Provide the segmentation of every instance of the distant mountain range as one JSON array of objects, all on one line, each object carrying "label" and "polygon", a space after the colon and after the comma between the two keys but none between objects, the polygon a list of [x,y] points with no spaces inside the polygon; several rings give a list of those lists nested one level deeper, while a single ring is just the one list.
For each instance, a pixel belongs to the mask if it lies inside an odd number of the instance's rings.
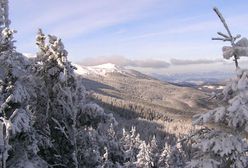
[{"label": "distant mountain range", "polygon": [[186,73],[174,74],[166,75],[153,73],[153,74],[150,75],[160,80],[165,81],[181,86],[190,86],[190,87],[207,84],[221,84],[234,76],[234,73],[229,72],[215,71],[211,71],[209,72],[204,72]]}]

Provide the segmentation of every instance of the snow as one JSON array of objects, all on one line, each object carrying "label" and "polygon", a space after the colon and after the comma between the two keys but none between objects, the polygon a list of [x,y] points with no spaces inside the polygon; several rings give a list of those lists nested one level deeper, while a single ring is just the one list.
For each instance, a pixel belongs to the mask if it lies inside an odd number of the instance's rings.
[{"label": "snow", "polygon": [[[241,136],[247,132],[248,122],[247,114],[248,110],[247,106],[248,100],[248,90],[247,92],[248,84],[248,70],[238,68],[236,78],[231,81],[225,88],[223,92],[225,104],[221,104],[222,106],[218,107],[203,114],[198,114],[193,117],[193,124],[203,125],[204,123],[210,124],[214,123],[220,125],[214,129],[209,129],[209,131],[205,133],[200,133],[197,138],[195,135],[196,143],[192,145],[200,150],[201,155],[198,155],[198,161],[191,161],[189,167],[204,167],[205,162],[209,164],[211,160],[220,161],[220,166],[209,166],[212,167],[224,167],[221,165],[226,165],[226,163],[231,163],[230,167],[248,167],[248,158],[246,154],[246,150],[248,146],[247,141]],[[218,130],[222,127],[226,127],[224,129]]]},{"label": "snow", "polygon": [[224,86],[219,86],[215,89],[220,90],[224,89]]},{"label": "snow", "polygon": [[203,88],[205,88],[213,90],[213,89],[220,90],[224,89],[224,86],[220,86],[208,85],[204,85]]},{"label": "snow", "polygon": [[25,110],[21,109],[16,109],[13,113],[10,118],[11,124],[11,128],[10,128],[12,132],[13,136],[14,135],[17,133],[24,132],[28,131],[30,127],[29,123],[30,121],[30,117],[29,115]]},{"label": "snow", "polygon": [[23,55],[24,56],[28,58],[32,58],[36,57],[36,54],[30,53],[22,53]]},{"label": "snow", "polygon": [[211,89],[215,89],[215,87],[210,85],[202,86],[205,88]]},{"label": "snow", "polygon": [[230,59],[230,58],[235,55],[234,54],[239,57],[244,56],[248,57],[248,42],[247,38],[242,38],[242,39],[238,41],[235,45],[236,46],[224,46],[222,49],[223,53],[223,57],[226,59]]},{"label": "snow", "polygon": [[147,79],[151,79],[151,77],[132,69],[130,69],[123,67],[110,63],[105,63],[107,64],[103,64],[94,66],[84,66],[76,64],[73,64],[73,66],[77,68],[74,72],[79,75],[81,75],[87,78],[87,76],[106,77],[110,76],[111,73],[122,75],[130,77],[140,78],[142,79],[146,78]]},{"label": "snow", "polygon": [[107,74],[116,72],[117,73],[126,73],[124,68],[122,68],[114,64],[110,63],[108,63],[104,64],[95,66],[83,66],[76,64],[72,64],[77,68],[76,72],[77,74],[85,76],[90,75],[106,76]]}]

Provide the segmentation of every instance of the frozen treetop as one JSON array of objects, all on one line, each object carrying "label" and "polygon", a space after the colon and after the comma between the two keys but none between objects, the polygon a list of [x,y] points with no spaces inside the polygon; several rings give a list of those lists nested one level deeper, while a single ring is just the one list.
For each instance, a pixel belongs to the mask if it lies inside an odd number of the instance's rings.
[{"label": "frozen treetop", "polygon": [[226,59],[234,58],[235,64],[237,68],[238,66],[238,62],[237,60],[242,56],[248,56],[248,42],[247,38],[243,38],[239,40],[238,39],[242,36],[238,34],[239,35],[234,36],[232,35],[230,30],[224,18],[218,9],[219,8],[214,8],[214,10],[217,15],[223,24],[223,25],[227,32],[227,34],[221,32],[217,32],[217,34],[220,36],[216,38],[211,38],[214,40],[220,40],[226,42],[226,41],[231,43],[231,46],[225,46],[222,48],[223,54],[223,58]]},{"label": "frozen treetop", "polygon": [[0,0],[0,27],[2,28],[6,28],[6,27],[8,28],[10,24],[9,15],[8,0]]},{"label": "frozen treetop", "polygon": [[[212,40],[220,40],[225,42],[228,41],[230,42],[232,47],[234,48],[236,44],[235,41],[242,36],[238,34],[239,35],[233,36],[224,18],[218,9],[219,8],[214,7],[213,9],[215,13],[216,13],[223,25],[227,32],[227,34],[221,32],[217,32],[217,34],[220,36],[216,38],[212,38]],[[233,56],[234,58],[236,69],[238,66],[238,60],[239,56],[235,54],[237,53],[236,52],[232,52],[234,53],[230,53],[227,57],[227,55],[224,55],[224,58],[228,59]]]},{"label": "frozen treetop", "polygon": [[8,47],[9,48],[14,49],[14,47],[13,42],[14,44],[13,38],[13,34],[17,31],[13,30],[10,30],[9,28],[10,22],[9,17],[8,0],[0,0],[0,43],[1,45],[0,50],[2,51],[6,51]]}]

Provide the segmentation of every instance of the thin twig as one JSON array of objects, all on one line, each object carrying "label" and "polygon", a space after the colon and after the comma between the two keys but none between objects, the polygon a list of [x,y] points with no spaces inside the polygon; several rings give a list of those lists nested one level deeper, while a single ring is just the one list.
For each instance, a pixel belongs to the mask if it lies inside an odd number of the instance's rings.
[{"label": "thin twig", "polygon": [[[217,15],[220,19],[228,33],[230,39],[230,36],[232,38],[233,37],[229,28],[224,18],[220,12],[217,7],[214,7],[213,9]],[[233,41],[232,43],[234,44]]]},{"label": "thin twig", "polygon": [[[236,40],[242,36],[238,35],[234,37],[233,35],[232,35],[230,30],[224,18],[221,13],[218,9],[219,8],[214,7],[213,9],[214,11],[217,15],[223,24],[223,25],[226,30],[228,34],[227,36],[226,34],[219,32],[216,33],[221,36],[223,37],[219,38],[212,38],[212,40],[220,40],[225,42],[226,41],[230,41],[233,48],[234,46],[235,48],[235,40]],[[236,68],[238,68],[238,57],[235,53],[234,55],[234,60]]]},{"label": "thin twig", "polygon": [[225,38],[229,38],[229,36],[224,34],[225,33],[217,32],[217,34]]},{"label": "thin twig", "polygon": [[228,38],[221,38],[217,37],[219,38],[212,38],[212,40],[216,40],[225,41],[223,42],[228,41],[232,41],[232,39]]},{"label": "thin twig", "polygon": [[61,126],[61,125],[58,121],[57,119],[56,121],[56,119],[52,117],[51,119],[56,123],[58,127],[55,127],[55,129],[57,129],[61,131],[65,136],[69,141],[69,138],[65,131],[65,128]]}]

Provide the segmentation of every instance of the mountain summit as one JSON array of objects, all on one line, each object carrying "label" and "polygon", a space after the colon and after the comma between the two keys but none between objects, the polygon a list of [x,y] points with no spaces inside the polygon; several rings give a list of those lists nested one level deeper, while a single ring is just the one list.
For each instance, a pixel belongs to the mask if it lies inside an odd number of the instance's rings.
[{"label": "mountain summit", "polygon": [[74,64],[75,67],[77,68],[76,73],[85,77],[91,75],[89,76],[102,77],[107,77],[107,76],[115,74],[116,75],[122,75],[132,77],[143,78],[152,79],[152,77],[148,76],[137,71],[136,70],[128,69],[124,67],[119,66],[115,64],[109,63],[105,63],[107,64],[103,64],[94,66],[83,66],[78,64]]}]

